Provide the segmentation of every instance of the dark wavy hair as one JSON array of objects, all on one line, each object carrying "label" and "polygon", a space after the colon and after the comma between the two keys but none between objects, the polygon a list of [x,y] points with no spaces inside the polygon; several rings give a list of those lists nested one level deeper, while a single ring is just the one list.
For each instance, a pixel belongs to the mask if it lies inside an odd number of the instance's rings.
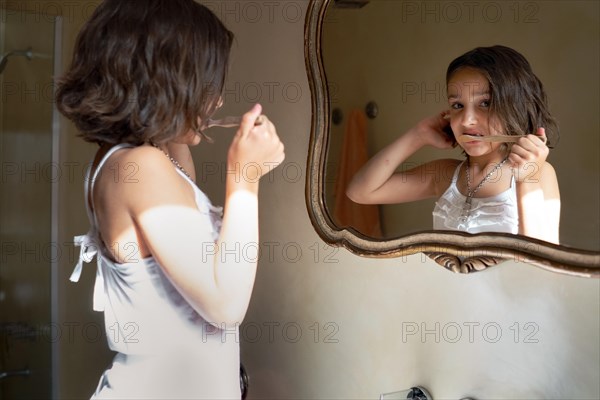
[{"label": "dark wavy hair", "polygon": [[58,110],[74,123],[86,141],[113,144],[125,142],[138,145],[148,142],[163,143],[192,129],[203,136],[198,118],[204,121],[217,109],[222,95],[228,64],[233,35],[209,9],[191,0],[103,0],[78,35],[70,68],[58,82],[56,101]]},{"label": "dark wavy hair", "polygon": [[477,70],[485,76],[489,83],[491,100],[490,105],[490,113],[497,118],[501,124],[505,134],[514,135],[534,134],[541,127],[545,128],[548,146],[553,147],[558,143],[559,131],[557,122],[550,114],[546,95],[542,83],[534,73],[529,63],[523,55],[508,47],[497,45],[490,47],[478,47],[458,57],[449,64],[446,75],[446,83],[448,83],[455,72],[463,68],[472,68]]}]

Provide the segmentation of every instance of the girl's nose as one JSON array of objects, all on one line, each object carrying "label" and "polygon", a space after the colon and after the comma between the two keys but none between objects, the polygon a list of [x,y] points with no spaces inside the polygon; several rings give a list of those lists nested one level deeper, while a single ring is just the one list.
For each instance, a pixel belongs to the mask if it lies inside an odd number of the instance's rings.
[{"label": "girl's nose", "polygon": [[466,127],[471,126],[477,123],[477,115],[476,110],[475,110],[468,107],[464,110],[462,117],[461,124]]}]

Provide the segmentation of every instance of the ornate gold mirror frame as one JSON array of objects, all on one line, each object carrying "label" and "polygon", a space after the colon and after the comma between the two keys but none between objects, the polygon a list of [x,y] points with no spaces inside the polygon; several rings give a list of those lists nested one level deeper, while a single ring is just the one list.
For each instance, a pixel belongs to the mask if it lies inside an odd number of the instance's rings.
[{"label": "ornate gold mirror frame", "polygon": [[331,122],[328,85],[321,52],[321,41],[322,29],[327,7],[334,0],[311,0],[308,7],[305,25],[305,59],[311,95],[312,110],[311,133],[307,164],[306,201],[309,215],[314,228],[324,241],[334,246],[342,246],[361,256],[387,258],[423,253],[448,270],[459,273],[469,273],[479,271],[509,259],[534,265],[547,270],[575,276],[600,278],[600,252],[576,249],[557,245],[527,237],[496,233],[474,235],[460,232],[434,231],[425,231],[400,237],[392,240],[381,240],[370,238],[350,228],[339,228],[333,221],[325,204],[325,178],[326,160]]}]

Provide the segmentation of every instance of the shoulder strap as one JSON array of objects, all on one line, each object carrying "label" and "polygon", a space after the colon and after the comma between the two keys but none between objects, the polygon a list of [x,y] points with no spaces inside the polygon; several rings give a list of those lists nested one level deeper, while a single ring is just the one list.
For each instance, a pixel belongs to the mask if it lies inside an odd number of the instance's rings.
[{"label": "shoulder strap", "polygon": [[457,183],[460,170],[465,161],[462,161],[457,167],[455,171],[452,179],[452,183],[455,184]]},{"label": "shoulder strap", "polygon": [[90,222],[97,226],[97,222],[95,214],[93,210],[94,208],[93,192],[94,184],[96,180],[101,169],[112,154],[121,149],[129,147],[136,147],[132,145],[127,143],[121,143],[114,146],[106,152],[98,164],[93,174],[90,179],[90,175],[92,170],[91,164],[86,175],[84,185],[84,193],[86,208]]}]

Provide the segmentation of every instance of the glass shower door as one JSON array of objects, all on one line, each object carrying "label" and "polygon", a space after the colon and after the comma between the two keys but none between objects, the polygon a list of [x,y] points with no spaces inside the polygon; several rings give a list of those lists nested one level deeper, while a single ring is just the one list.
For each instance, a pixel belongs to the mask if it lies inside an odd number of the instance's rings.
[{"label": "glass shower door", "polygon": [[53,89],[55,33],[56,18],[46,15],[0,9],[0,57],[4,58],[0,65],[0,319],[0,399],[47,399],[52,397],[52,347],[57,338],[52,321],[52,276],[54,247],[52,231],[53,173],[56,169],[53,160]]}]

